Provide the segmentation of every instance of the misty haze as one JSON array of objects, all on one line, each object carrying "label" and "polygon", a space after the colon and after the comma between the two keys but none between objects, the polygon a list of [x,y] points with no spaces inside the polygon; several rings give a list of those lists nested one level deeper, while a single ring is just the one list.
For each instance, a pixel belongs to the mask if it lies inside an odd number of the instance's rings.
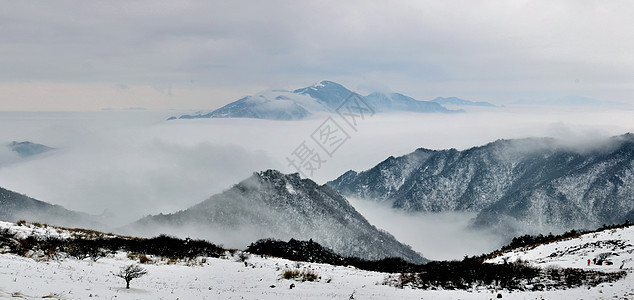
[{"label": "misty haze", "polygon": [[[189,207],[227,189],[257,171],[275,169],[288,173],[298,172],[284,159],[324,121],[320,115],[304,121],[277,121],[250,119],[164,120],[174,112],[148,111],[129,112],[105,111],[85,113],[52,112],[48,113],[3,113],[3,128],[9,128],[18,118],[21,125],[2,135],[3,141],[26,140],[54,147],[55,151],[24,158],[8,147],[2,147],[0,178],[5,188],[22,193],[39,200],[61,205],[66,208],[102,216],[102,221],[112,228],[123,226],[149,214],[172,213]],[[486,144],[500,138],[554,137],[565,147],[580,151],[607,143],[609,137],[626,131],[624,126],[634,125],[628,111],[594,110],[579,109],[573,115],[563,109],[542,113],[540,108],[497,108],[492,111],[481,111],[464,114],[439,115],[399,114],[376,115],[365,120],[348,141],[310,177],[321,185],[350,170],[364,171],[390,156],[400,156],[421,148],[441,150],[450,148],[465,149]],[[480,248],[488,251],[500,246],[501,240],[490,239],[487,247],[469,246],[449,258],[459,259],[466,254],[477,254]],[[372,221],[376,226],[389,228],[390,218],[401,219],[397,211]],[[426,229],[424,220],[420,226],[405,226],[414,235]],[[231,246],[245,246],[251,241],[246,239]],[[452,241],[448,241],[446,250],[456,248]],[[460,223],[467,231],[467,219]],[[456,230],[448,221],[449,230]],[[434,244],[443,245],[442,238]],[[415,249],[424,255],[424,249]],[[416,248],[416,242],[408,242]]]},{"label": "misty haze", "polygon": [[4,3],[0,16],[0,264],[0,298],[84,299],[93,297],[207,299],[333,299],[630,298],[634,293],[634,114],[633,5],[625,2],[432,2],[390,3],[379,1],[315,2],[189,1],[157,3],[143,0],[135,2]]}]

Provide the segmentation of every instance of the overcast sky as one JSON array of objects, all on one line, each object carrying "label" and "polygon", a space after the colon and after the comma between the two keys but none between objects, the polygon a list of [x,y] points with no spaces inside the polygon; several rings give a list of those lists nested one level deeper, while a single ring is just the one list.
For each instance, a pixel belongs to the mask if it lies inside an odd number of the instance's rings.
[{"label": "overcast sky", "polygon": [[0,110],[84,110],[132,107],[190,109],[212,109],[247,95],[271,88],[295,89],[323,80],[333,80],[362,93],[377,90],[392,90],[423,100],[429,100],[437,96],[455,96],[476,100],[504,103],[570,95],[584,96],[609,101],[634,102],[634,1],[277,1],[143,1],[2,1],[0,13]]}]

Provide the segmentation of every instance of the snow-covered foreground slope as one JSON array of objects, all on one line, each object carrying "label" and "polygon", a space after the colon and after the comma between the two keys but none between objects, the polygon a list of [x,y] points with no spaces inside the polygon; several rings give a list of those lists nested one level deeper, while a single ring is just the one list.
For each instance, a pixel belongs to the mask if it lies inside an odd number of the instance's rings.
[{"label": "snow-covered foreground slope", "polygon": [[[520,260],[525,261],[534,266],[545,268],[579,268],[587,270],[594,270],[607,272],[625,270],[628,274],[624,279],[614,283],[601,285],[578,294],[574,294],[574,290],[566,291],[560,291],[553,293],[559,295],[569,295],[578,299],[593,299],[598,298],[607,299],[612,297],[622,299],[627,298],[634,299],[634,277],[632,273],[634,269],[634,226],[622,228],[610,229],[597,232],[589,233],[577,237],[531,247],[518,248],[486,261],[492,263],[514,262]],[[610,264],[603,263],[599,264],[595,263],[595,259],[605,255]]]},{"label": "snow-covered foreground slope", "polygon": [[[130,259],[126,253],[119,252],[94,262],[63,257],[53,260],[23,257],[7,253],[0,254],[0,299],[32,299],[46,297],[60,299],[306,299],[362,299],[483,299],[496,298],[498,293],[505,299],[608,299],[634,297],[634,281],[631,275],[616,283],[600,285],[594,288],[578,288],[558,291],[536,292],[512,292],[483,290],[477,291],[430,291],[405,288],[400,289],[382,284],[388,274],[360,270],[350,267],[338,267],[322,264],[300,263],[278,258],[267,258],[251,255],[244,263],[238,261],[237,256],[228,254],[220,258],[197,258],[189,262],[179,262],[170,264],[166,261],[154,258],[157,262],[140,265],[148,271],[147,275],[132,281],[130,289],[125,289],[125,282],[112,274],[119,271],[120,267],[139,261]],[[599,241],[620,239],[628,245],[622,249],[615,250],[623,260],[632,257],[634,228],[627,228],[583,237],[579,240],[565,241],[528,250],[506,253],[505,257],[525,259],[536,265],[587,267],[583,262],[590,252],[574,252],[581,246]],[[0,228],[9,228],[11,232],[20,231],[20,235],[51,236],[67,237],[73,234],[63,230],[18,226],[12,223],[0,222]],[[280,278],[286,269],[313,270],[320,278],[314,282],[302,282]],[[613,266],[590,266],[604,270],[620,268],[620,261],[616,258]],[[549,254],[565,249],[568,254],[548,259]],[[613,248],[596,248],[591,253],[603,252]],[[501,256],[490,262],[502,262]],[[623,268],[631,268],[627,262]]]},{"label": "snow-covered foreground slope", "polygon": [[[383,274],[356,270],[343,267],[331,267],[327,265],[303,264],[301,268],[313,268],[321,277],[320,282],[298,282],[291,280],[278,279],[285,268],[294,268],[295,262],[279,259],[249,258],[247,267],[233,259],[208,258],[204,264],[199,258],[196,264],[189,266],[183,263],[169,265],[165,264],[148,264],[142,266],[149,272],[146,276],[132,280],[130,289],[126,289],[123,280],[110,274],[130,262],[124,253],[119,253],[113,257],[105,258],[98,261],[65,259],[58,261],[38,262],[33,259],[6,254],[0,255],[0,283],[0,297],[8,298],[12,295],[27,298],[41,298],[45,296],[64,299],[87,299],[91,297],[107,299],[117,298],[122,299],[297,299],[301,298],[324,299],[336,298],[345,300],[353,293],[362,298],[386,299],[393,297],[401,298],[406,297],[415,298],[416,291],[408,290],[398,290],[392,287],[374,284],[383,280]],[[295,289],[289,288],[294,283]],[[325,283],[331,278],[331,283]]]},{"label": "snow-covered foreground slope", "polygon": [[[171,263],[166,259],[151,257],[153,263],[140,265],[149,272],[145,276],[132,280],[130,289],[125,289],[125,281],[113,275],[122,267],[140,261],[130,258],[126,252],[119,252],[94,262],[88,259],[78,260],[62,255],[57,259],[48,259],[36,254],[31,257],[24,257],[8,253],[0,253],[0,299],[21,298],[32,299],[46,297],[61,299],[86,299],[90,298],[115,299],[347,299],[353,294],[361,299],[418,298],[420,291],[398,289],[381,284],[387,274],[360,270],[350,267],[338,267],[322,264],[302,263],[276,258],[269,258],[252,255],[244,263],[239,261],[237,253],[218,258],[199,257],[194,260]],[[7,229],[21,238],[32,236],[38,238],[54,237],[68,238],[79,233],[49,226],[42,227],[25,224],[21,226],[7,222],[0,222],[0,230]],[[281,279],[281,275],[288,269],[313,270],[319,277],[318,281],[309,282]],[[292,283],[295,287],[290,289]]]},{"label": "snow-covered foreground slope", "polygon": [[[572,238],[533,247],[523,247],[503,254],[488,261],[492,263],[501,263],[505,260],[512,262],[519,260],[528,261],[537,266],[547,267],[552,266],[591,269],[606,271],[615,271],[621,269],[634,269],[634,226],[630,226],[623,228],[609,229],[597,232],[584,234],[576,238]],[[600,265],[595,264],[593,259],[603,253],[609,253],[609,257],[606,259],[613,263],[609,265],[604,264]],[[588,259],[592,260],[588,266]]]}]

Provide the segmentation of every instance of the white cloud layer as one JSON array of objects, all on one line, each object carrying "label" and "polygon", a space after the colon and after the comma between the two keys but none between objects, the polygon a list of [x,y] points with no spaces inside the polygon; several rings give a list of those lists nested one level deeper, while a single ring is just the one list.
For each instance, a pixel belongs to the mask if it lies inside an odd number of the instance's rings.
[{"label": "white cloud layer", "polygon": [[[256,171],[272,168],[288,173],[297,172],[285,160],[302,141],[315,148],[310,135],[326,117],[320,116],[302,121],[275,121],[248,119],[208,119],[164,121],[167,117],[178,112],[142,111],[104,111],[100,112],[0,112],[0,144],[4,145],[12,141],[31,141],[58,149],[29,159],[19,158],[5,147],[0,147],[0,186],[45,201],[71,209],[97,214],[107,210],[113,215],[106,220],[113,226],[122,225],[148,214],[168,213],[184,209],[228,188]],[[327,161],[310,177],[321,184],[333,179],[350,169],[361,171],[372,167],[391,155],[397,156],[409,153],[420,147],[433,149],[466,148],[485,144],[500,138],[516,138],[550,136],[560,138],[570,147],[587,147],[610,136],[634,131],[634,122],[629,111],[600,108],[586,109],[532,107],[528,108],[506,108],[460,114],[397,114],[375,115],[359,122],[358,131],[349,131],[350,137],[332,156],[322,155]],[[458,214],[419,216],[402,216],[388,209],[378,209],[353,200],[371,222],[388,231],[431,258],[458,258],[499,247],[499,241],[485,233],[466,232],[465,227],[470,216]],[[473,238],[466,248],[459,248],[460,237]]]},{"label": "white cloud layer", "polygon": [[[0,151],[0,186],[49,202],[92,213],[99,213],[106,209],[120,215],[120,221],[130,221],[143,215],[183,209],[227,188],[259,170],[274,168],[288,173],[297,171],[285,161],[302,142],[318,150],[310,135],[323,122],[325,115],[303,121],[273,121],[249,119],[209,119],[164,121],[176,112],[132,111],[106,111],[85,113],[46,112],[42,113],[20,113],[0,112],[0,144],[26,140],[56,148],[53,152],[29,159],[21,159],[6,149]],[[634,122],[629,111],[617,111],[598,109],[574,111],[545,107],[531,110],[504,108],[498,110],[458,114],[414,114],[376,115],[359,122],[357,133],[347,128],[351,137],[330,157],[322,152],[323,165],[311,177],[320,184],[333,179],[351,169],[358,171],[366,170],[390,156],[404,155],[420,147],[433,149],[464,148],[485,144],[500,138],[520,138],[534,136],[551,136],[561,138],[572,147],[634,130]]]},{"label": "white cloud layer", "polygon": [[491,252],[503,246],[505,241],[500,236],[484,230],[476,230],[469,228],[477,213],[452,212],[434,213],[406,213],[378,203],[366,200],[352,198],[348,201],[372,224],[391,233],[400,241],[411,246],[416,251],[420,253],[425,257],[432,260],[461,260],[465,255],[472,256]]}]

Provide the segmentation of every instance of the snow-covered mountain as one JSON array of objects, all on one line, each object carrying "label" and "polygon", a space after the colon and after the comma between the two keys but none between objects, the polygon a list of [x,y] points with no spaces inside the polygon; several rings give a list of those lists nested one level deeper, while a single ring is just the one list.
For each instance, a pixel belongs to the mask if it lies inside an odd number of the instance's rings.
[{"label": "snow-covered mountain", "polygon": [[455,97],[438,97],[434,99],[431,101],[443,105],[466,106],[472,106],[491,107],[495,107],[497,106],[493,104],[488,102],[482,101],[472,101],[459,98]]},{"label": "snow-covered mountain", "polygon": [[575,148],[552,138],[533,138],[514,140],[499,140],[483,146],[460,151],[455,149],[445,150],[418,149],[412,153],[399,157],[390,157],[369,170],[361,172],[349,171],[328,184],[345,195],[390,203],[393,207],[409,211],[467,211],[479,213],[475,221],[476,226],[503,228],[510,234],[556,231],[578,228],[591,228],[605,224],[621,223],[626,219],[634,220],[634,134],[625,134],[582,148]]},{"label": "snow-covered mountain", "polygon": [[[198,113],[194,115],[184,115],[179,118],[181,119],[208,118],[251,118],[281,120],[293,120],[302,119],[311,115],[312,112],[319,111],[324,111],[324,107],[319,104],[311,97],[286,91],[275,90],[262,92],[253,96],[247,96],[211,112],[207,113]],[[175,117],[169,118],[174,119]]]},{"label": "snow-covered mountain", "polygon": [[186,235],[208,239],[212,241],[234,247],[245,247],[249,243],[262,238],[313,240],[344,256],[354,256],[369,259],[378,259],[388,257],[399,257],[412,262],[425,262],[423,258],[409,247],[400,243],[391,235],[374,227],[360,214],[336,191],[325,185],[320,186],[308,179],[300,179],[298,174],[285,175],[274,169],[255,173],[249,178],[235,185],[228,190],[187,209],[173,214],[149,216],[134,223],[127,229],[149,235],[164,233]]},{"label": "snow-covered mountain", "polygon": [[330,81],[322,81],[318,83],[308,87],[297,89],[291,93],[305,95],[310,97],[319,103],[328,108],[332,110],[336,109],[347,98],[353,93],[350,90],[337,83]]},{"label": "snow-covered mountain", "polygon": [[437,113],[460,112],[457,110],[449,110],[437,103],[429,101],[420,101],[398,93],[371,93],[363,98],[369,106],[373,108],[377,112],[391,112],[400,111],[424,113],[428,113],[432,112]]},{"label": "snow-covered mountain", "polygon": [[[323,81],[311,86],[292,91],[278,90],[265,91],[252,96],[247,96],[213,111],[209,112],[201,112],[191,115],[181,115],[178,119],[211,118],[250,118],[280,120],[296,120],[305,118],[319,112],[334,112],[353,92],[339,84],[331,81]],[[439,112],[443,113],[458,112],[458,110],[449,110],[438,103],[430,101],[421,101],[396,93],[374,93],[359,97],[366,102],[374,112],[389,112],[400,111],[434,113]],[[177,117],[172,117],[168,119],[177,119]]]},{"label": "snow-covered mountain", "polygon": [[21,220],[51,224],[63,226],[97,228],[104,228],[104,225],[94,221],[94,217],[84,213],[68,210],[61,206],[57,205],[53,205],[46,202],[40,201],[29,197],[0,187],[0,220],[14,222]]}]

